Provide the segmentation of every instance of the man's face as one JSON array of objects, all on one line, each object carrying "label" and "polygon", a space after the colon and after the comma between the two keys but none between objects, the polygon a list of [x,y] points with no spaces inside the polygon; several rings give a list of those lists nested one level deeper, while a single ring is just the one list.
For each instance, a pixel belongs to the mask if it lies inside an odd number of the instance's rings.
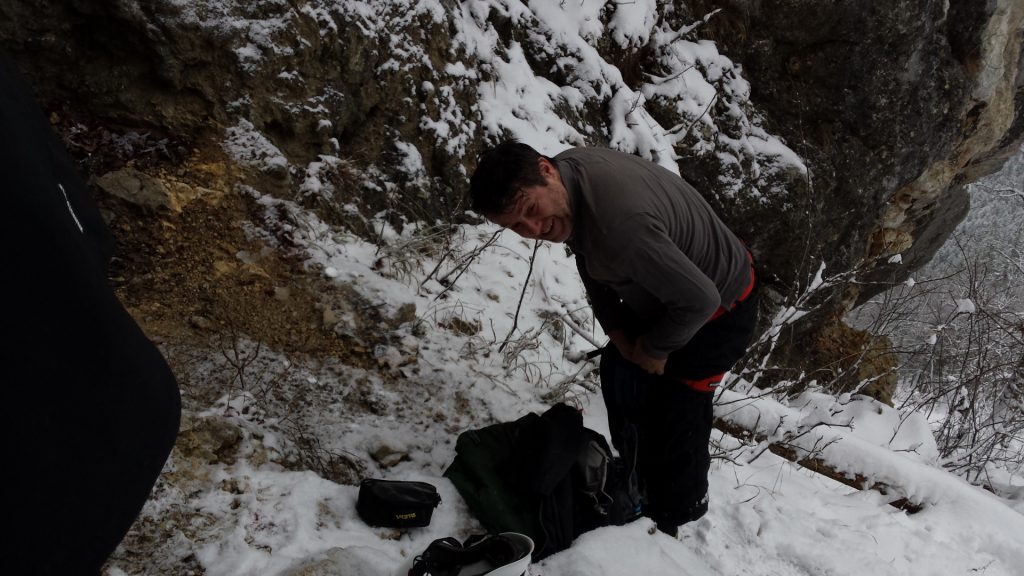
[{"label": "man's face", "polygon": [[524,238],[544,240],[554,242],[563,242],[568,239],[572,231],[572,216],[569,206],[568,192],[562,183],[556,168],[545,158],[539,159],[541,175],[547,182],[543,185],[536,185],[522,188],[509,211],[499,214],[487,214],[487,218],[493,222],[516,233]]}]

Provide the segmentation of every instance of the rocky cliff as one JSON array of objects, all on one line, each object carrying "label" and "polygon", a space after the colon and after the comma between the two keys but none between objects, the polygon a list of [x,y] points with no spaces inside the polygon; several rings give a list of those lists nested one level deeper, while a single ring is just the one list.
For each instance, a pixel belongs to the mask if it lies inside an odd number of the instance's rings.
[{"label": "rocky cliff", "polygon": [[[836,362],[851,352],[852,340],[876,348],[865,335],[852,334],[838,319],[844,311],[901,281],[931,258],[969,208],[965,185],[999,168],[1024,140],[1024,63],[1021,59],[1024,7],[1020,2],[930,2],[820,3],[796,1],[734,2],[690,2],[698,12],[720,8],[726,17],[709,21],[707,36],[727,47],[724,51],[742,64],[755,100],[771,127],[809,163],[811,176],[807,202],[795,211],[783,210],[773,240],[787,238],[766,256],[787,272],[798,268],[807,253],[817,255],[839,279],[822,313],[802,327],[801,344],[787,351],[791,364],[816,368]],[[892,365],[890,359],[870,353],[867,364]],[[865,366],[860,367],[853,380],[865,376]]]},{"label": "rocky cliff", "polygon": [[[765,317],[815,286],[806,315],[775,350],[780,379],[824,369],[821,379],[846,379],[851,347],[866,346],[872,339],[848,331],[839,320],[847,310],[927,261],[968,209],[964,185],[997,168],[1024,140],[1024,4],[1016,0],[893,0],[865,3],[782,0],[551,4],[514,2],[283,0],[213,2],[206,0],[11,1],[0,4],[0,44],[30,81],[95,187],[121,243],[123,296],[152,323],[190,317],[193,329],[212,314],[195,302],[227,302],[288,288],[288,262],[244,270],[207,251],[181,270],[182,233],[213,234],[224,255],[249,241],[234,223],[252,218],[251,191],[299,202],[339,225],[372,235],[374,214],[392,222],[472,220],[460,208],[475,154],[486,143],[511,134],[536,144],[611,145],[675,167],[693,182],[752,246],[773,296]],[[156,311],[151,286],[130,276],[193,290],[173,315]],[[280,319],[254,318],[244,331],[323,311],[312,297]],[[232,278],[238,290],[220,295],[217,278]],[[570,29],[562,25],[570,11],[584,24]],[[873,373],[892,366],[882,353]],[[811,283],[824,264],[823,282]],[[341,353],[334,342],[321,347]]]}]

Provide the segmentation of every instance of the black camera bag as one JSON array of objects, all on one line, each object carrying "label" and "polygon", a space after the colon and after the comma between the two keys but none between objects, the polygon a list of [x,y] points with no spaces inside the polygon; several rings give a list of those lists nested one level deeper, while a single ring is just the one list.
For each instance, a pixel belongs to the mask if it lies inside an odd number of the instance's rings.
[{"label": "black camera bag", "polygon": [[441,499],[435,487],[426,482],[367,479],[361,482],[356,506],[359,516],[368,524],[372,526],[401,528],[424,527],[429,525],[433,511],[440,503]]}]

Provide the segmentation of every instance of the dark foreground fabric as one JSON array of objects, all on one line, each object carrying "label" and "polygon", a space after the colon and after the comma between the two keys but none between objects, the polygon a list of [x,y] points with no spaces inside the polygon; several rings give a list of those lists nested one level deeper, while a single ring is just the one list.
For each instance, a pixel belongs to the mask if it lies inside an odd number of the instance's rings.
[{"label": "dark foreground fabric", "polygon": [[9,574],[95,574],[125,535],[144,504],[173,446],[179,425],[180,399],[175,380],[161,355],[120,304],[105,279],[111,245],[101,219],[74,167],[29,93],[15,77],[9,64],[0,59],[0,230],[3,254],[0,260],[6,294],[0,362],[4,403],[3,431],[5,460],[4,523],[8,527],[2,564]]},{"label": "dark foreground fabric", "polygon": [[685,347],[670,355],[664,376],[648,374],[638,366],[623,359],[613,345],[602,353],[601,374],[602,390],[607,409],[613,444],[621,450],[627,439],[635,435],[638,448],[636,469],[645,498],[644,514],[657,522],[659,526],[674,527],[699,518],[707,512],[708,471],[710,466],[709,441],[713,418],[713,392],[697,391],[684,384],[683,380],[701,380],[727,371],[741,358],[750,342],[757,320],[758,294],[756,290],[734,309],[702,327]]}]

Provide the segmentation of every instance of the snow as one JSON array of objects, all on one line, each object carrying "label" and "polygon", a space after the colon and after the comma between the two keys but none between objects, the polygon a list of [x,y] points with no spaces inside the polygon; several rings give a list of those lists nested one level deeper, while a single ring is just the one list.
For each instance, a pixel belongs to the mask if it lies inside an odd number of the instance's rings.
[{"label": "snow", "polygon": [[[200,536],[180,544],[183,556],[193,553],[207,575],[309,574],[387,575],[438,537],[471,535],[481,529],[443,472],[452,459],[457,433],[545,409],[557,398],[582,408],[586,425],[607,435],[606,415],[591,365],[577,361],[605,338],[593,320],[573,261],[561,246],[524,241],[489,224],[457,228],[450,252],[413,250],[429,246],[426,226],[412,223],[399,231],[379,222],[383,246],[370,244],[293,203],[251,190],[266,211],[266,221],[282,228],[298,247],[307,270],[354,291],[389,315],[413,304],[417,320],[394,329],[400,338],[373,351],[381,373],[352,367],[309,367],[304,382],[322,404],[291,417],[305,419],[328,449],[365,459],[369,476],[426,481],[436,485],[443,499],[429,527],[401,532],[367,526],[354,511],[357,487],[247,459],[210,468],[208,482],[185,494],[171,490],[150,500],[142,516],[156,518],[174,501],[191,507]],[[609,576],[627,574],[706,576],[745,574],[753,576],[955,574],[1015,575],[1024,567],[1024,506],[997,497],[944,471],[926,422],[853,394],[837,399],[811,390],[785,405],[761,394],[754,383],[737,380],[717,398],[716,414],[897,490],[889,495],[853,489],[788,462],[758,444],[748,445],[716,431],[713,439],[720,452],[710,471],[710,511],[703,519],[682,527],[678,540],[656,531],[647,519],[582,535],[570,548],[531,567],[534,576]],[[455,20],[455,44],[480,59],[487,78],[461,61],[449,61],[421,91],[438,100],[437,116],[421,115],[420,126],[454,154],[464,153],[472,132],[515,135],[548,155],[596,140],[652,159],[676,171],[674,146],[696,134],[695,149],[719,154],[726,163],[749,165],[760,175],[789,168],[807,172],[801,160],[781,140],[766,132],[744,103],[751,90],[738,68],[711,43],[686,39],[694,25],[677,30],[653,26],[654,2],[472,0],[447,8],[439,2],[336,1],[324,3],[361,23],[367,33],[386,34],[395,13],[404,27],[417,16]],[[323,174],[342,160],[329,155],[298,169],[251,122],[242,119],[225,131],[224,149],[238,165],[303,174],[302,193],[329,197],[332,191]],[[249,42],[235,51],[247,69],[261,64],[264,53],[286,50],[275,41],[281,21],[231,20],[240,3],[205,13],[186,0],[173,1],[197,25],[246,27]],[[592,45],[605,34],[626,49],[655,40],[667,74],[633,90]],[[278,451],[282,441],[265,421],[239,408],[253,399],[245,394],[222,398],[209,412],[227,415],[247,433],[245,442]],[[568,82],[561,86],[534,74],[525,54],[538,45],[553,45]],[[530,27],[532,48],[514,41],[499,50],[499,35],[487,21],[489,10]],[[562,112],[581,113],[596,100],[607,103],[608,134],[594,134]],[[389,43],[393,59],[383,66],[431,65],[420,49],[396,34]],[[653,99],[666,99],[688,122],[676,127],[659,126],[644,107]],[[778,339],[783,326],[809,313],[798,303],[781,308],[763,339]],[[421,153],[412,144],[398,140],[399,161],[413,177],[425,175]],[[453,90],[474,85],[479,100],[474,111],[460,109]],[[925,507],[912,516],[887,504],[902,495]],[[379,463],[365,456],[383,446],[408,457]],[[738,131],[706,112],[720,98]],[[828,283],[823,262],[807,285],[808,295]],[[324,27],[334,26],[327,9],[304,7]],[[353,407],[353,394],[375,407],[373,413]],[[957,312],[975,313],[972,300],[957,300]],[[480,328],[470,335],[451,328],[457,321]],[[569,319],[587,335],[568,329],[559,318]],[[129,574],[115,562],[108,575]],[[277,365],[295,367],[283,354]],[[520,297],[524,304],[513,332]]]},{"label": "snow", "polygon": [[223,147],[232,159],[240,165],[262,169],[285,169],[288,165],[288,161],[277,147],[268,139],[255,129],[254,124],[242,118],[236,125],[227,129]]},{"label": "snow", "polygon": [[329,155],[320,155],[318,161],[313,161],[307,165],[304,178],[299,188],[300,193],[304,195],[314,195],[322,197],[326,199],[332,199],[334,192],[334,186],[328,182],[325,182],[325,173],[337,168],[343,164],[342,159]]},{"label": "snow", "polygon": [[[675,146],[688,137],[697,139],[694,149],[724,155],[723,162],[747,167],[755,177],[790,170],[807,173],[802,160],[778,138],[761,129],[758,117],[749,111],[749,87],[736,66],[710,42],[684,39],[697,24],[676,29],[655,22],[656,1],[640,0],[633,2],[469,2],[459,14],[457,39],[495,78],[478,84],[479,108],[486,131],[493,135],[505,133],[529,142],[546,155],[556,154],[567,147],[595,141],[592,126],[576,125],[567,111],[580,115],[584,102],[607,109],[605,138],[609,146],[648,158],[677,173]],[[665,75],[659,78],[648,75],[638,90],[627,86],[617,65],[602,58],[595,45],[598,37],[609,36],[626,50],[653,42]],[[505,16],[529,30],[527,40],[516,39],[503,47],[496,31],[486,19],[489,10]],[[561,87],[534,73],[525,55],[529,51],[542,51],[555,62],[554,66],[567,80]],[[661,126],[646,109],[652,99],[678,112],[687,121],[679,126]],[[722,188],[728,193],[760,196],[762,192],[732,175]],[[725,102],[728,109],[719,121],[708,109],[717,101]],[[601,13],[612,11],[607,27],[601,23]]]},{"label": "snow", "polygon": [[638,0],[631,3],[617,3],[609,25],[611,37],[623,48],[640,47],[647,43],[651,31],[654,27],[657,17],[657,8],[655,0]]},{"label": "snow", "polygon": [[[295,204],[263,197],[267,209],[286,210],[297,224],[295,239],[303,245],[308,267],[338,282],[346,282],[385,308],[412,302],[430,329],[377,352],[385,364],[397,368],[411,348],[417,356],[406,387],[395,388],[373,374],[354,369],[343,376],[319,375],[309,379],[328,394],[362,380],[385,413],[371,417],[352,413],[340,399],[317,422],[334,449],[363,455],[384,444],[410,457],[389,468],[371,469],[369,476],[426,481],[437,487],[443,499],[429,527],[401,532],[366,526],[355,513],[356,486],[335,484],[314,474],[240,462],[214,470],[216,485],[195,497],[196,513],[212,523],[195,555],[208,575],[283,574],[317,565],[326,574],[387,575],[436,538],[467,535],[481,531],[451,483],[441,475],[454,454],[454,439],[460,431],[544,410],[553,384],[578,370],[572,359],[593,346],[586,338],[565,330],[565,344],[553,337],[545,316],[570,313],[599,343],[605,339],[586,313],[583,291],[570,259],[560,245],[540,245],[521,313],[519,335],[527,332],[538,345],[510,357],[495,350],[508,331],[535,244],[503,232],[440,300],[442,286],[432,280],[405,282],[384,276],[374,267],[378,247],[324,231],[328,226]],[[652,574],[704,576],[741,574],[756,575],[967,574],[981,571],[990,576],[1019,574],[1024,558],[1019,535],[1024,533],[1024,517],[998,498],[942,470],[926,423],[917,417],[906,418],[869,398],[853,395],[836,398],[811,391],[785,405],[760,396],[749,383],[740,382],[718,398],[717,414],[779,439],[789,432],[806,434],[790,441],[847,470],[856,470],[902,491],[888,496],[853,489],[807,471],[764,450],[716,432],[713,439],[730,457],[715,459],[710,474],[710,511],[703,519],[683,527],[677,540],[659,533],[646,518],[623,527],[606,527],[581,536],[570,548],[532,566],[531,574],[550,576]],[[585,424],[607,435],[602,398],[574,383],[569,397],[584,409]],[[485,246],[497,229],[491,225],[461,227],[458,234],[467,251]],[[442,328],[454,317],[480,322],[487,329],[469,337]],[[418,412],[445,414],[442,420],[425,425],[398,408],[410,394]],[[924,504],[924,511],[910,516],[886,504],[900,494]],[[452,413],[452,400],[461,393],[473,410]],[[417,231],[391,232],[391,244],[402,245]],[[435,263],[427,260],[421,270],[431,270]]]},{"label": "snow", "polygon": [[972,299],[966,298],[960,299],[955,299],[956,311],[957,314],[972,314],[976,313],[976,307]]}]

